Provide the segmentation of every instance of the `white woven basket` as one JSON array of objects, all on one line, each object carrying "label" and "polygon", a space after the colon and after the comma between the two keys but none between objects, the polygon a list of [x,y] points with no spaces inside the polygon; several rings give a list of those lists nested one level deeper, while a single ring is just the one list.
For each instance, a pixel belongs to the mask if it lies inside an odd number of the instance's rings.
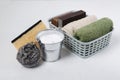
[{"label": "white woven basket", "polygon": [[[63,43],[67,49],[68,49],[74,53],[75,54],[81,57],[86,58],[91,56],[94,55],[94,54],[107,46],[109,45],[107,44],[109,44],[112,32],[112,31],[101,37],[92,41],[88,42],[82,42],[78,40],[73,37],[68,35],[68,34],[63,31],[65,35],[65,39],[64,39]],[[49,21],[50,28],[60,29],[61,31],[61,29],[57,27],[50,23],[52,22]]]}]

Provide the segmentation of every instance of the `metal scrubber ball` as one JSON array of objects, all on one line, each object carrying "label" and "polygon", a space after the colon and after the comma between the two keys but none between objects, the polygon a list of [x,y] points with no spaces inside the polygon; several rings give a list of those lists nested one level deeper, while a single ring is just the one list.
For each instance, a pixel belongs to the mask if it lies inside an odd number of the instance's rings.
[{"label": "metal scrubber ball", "polygon": [[30,43],[29,43],[19,49],[17,56],[17,60],[24,66],[30,68],[39,66],[39,64],[40,64],[42,59],[41,58],[41,54],[39,48],[32,42]]}]

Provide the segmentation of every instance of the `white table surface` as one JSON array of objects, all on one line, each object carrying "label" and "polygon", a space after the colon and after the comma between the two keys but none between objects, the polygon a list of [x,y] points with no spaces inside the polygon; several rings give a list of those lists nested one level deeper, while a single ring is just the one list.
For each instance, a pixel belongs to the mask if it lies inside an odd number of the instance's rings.
[{"label": "white table surface", "polygon": [[[65,0],[16,0],[10,0],[4,1],[6,0],[1,0],[0,3],[0,37],[1,35],[0,42],[0,80],[120,80],[120,1],[118,0]],[[98,18],[107,17],[108,17],[112,19],[114,23],[114,29],[110,44],[109,46],[95,55],[89,58],[85,59],[83,59],[73,54],[69,51],[64,48],[62,50],[62,55],[61,59],[56,62],[45,62],[41,65],[39,67],[30,69],[24,67],[20,64],[17,62],[16,57],[17,51],[11,42],[11,40],[18,36],[18,35],[24,31],[39,20],[41,19],[46,25],[48,28],[48,19],[54,16],[68,11],[74,10],[78,10],[80,9],[84,10],[90,15],[95,14]]]}]

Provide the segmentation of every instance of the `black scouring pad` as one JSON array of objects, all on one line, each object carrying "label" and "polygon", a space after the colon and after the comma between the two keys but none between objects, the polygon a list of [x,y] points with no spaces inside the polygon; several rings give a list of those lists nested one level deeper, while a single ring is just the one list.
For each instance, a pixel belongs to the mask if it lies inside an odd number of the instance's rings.
[{"label": "black scouring pad", "polygon": [[41,58],[41,54],[39,48],[33,43],[29,43],[19,49],[18,52],[17,56],[17,60],[24,66],[30,68],[39,66],[42,60]]}]

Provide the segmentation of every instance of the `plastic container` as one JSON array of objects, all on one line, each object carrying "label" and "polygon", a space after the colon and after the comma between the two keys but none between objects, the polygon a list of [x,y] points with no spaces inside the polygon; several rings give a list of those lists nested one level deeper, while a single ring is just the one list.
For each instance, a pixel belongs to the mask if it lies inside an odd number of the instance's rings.
[{"label": "plastic container", "polygon": [[[70,36],[65,32],[63,31],[65,35],[65,39],[64,39],[63,43],[67,49],[68,49],[74,53],[75,54],[81,57],[86,58],[91,56],[94,55],[94,54],[107,46],[109,45],[107,44],[109,44],[112,32],[112,31],[101,37],[89,42],[82,42],[76,39],[72,36]],[[57,27],[52,24],[51,23],[49,19],[49,22],[50,28],[56,28],[61,30],[61,29]]]}]

